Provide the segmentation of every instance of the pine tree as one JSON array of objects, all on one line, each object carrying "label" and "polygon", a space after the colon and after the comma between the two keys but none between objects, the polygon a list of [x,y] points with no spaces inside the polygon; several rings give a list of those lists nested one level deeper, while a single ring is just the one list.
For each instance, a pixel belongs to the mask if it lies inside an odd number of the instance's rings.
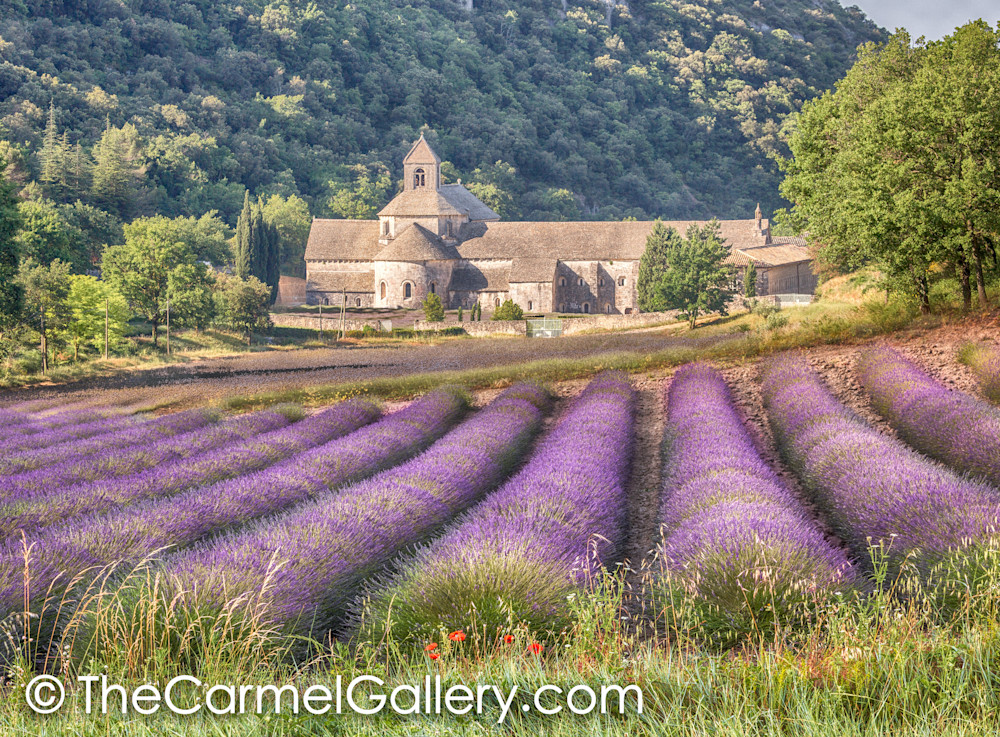
[{"label": "pine tree", "polygon": [[51,186],[59,181],[62,168],[60,138],[56,121],[54,102],[50,104],[48,120],[43,138],[43,143],[39,155],[41,167],[40,180],[42,184]]},{"label": "pine tree", "polygon": [[246,191],[243,206],[238,220],[236,232],[235,267],[236,276],[243,280],[248,279],[251,274],[251,222],[252,218],[249,191]]},{"label": "pine tree", "polygon": [[637,282],[637,305],[642,312],[653,312],[665,309],[658,294],[658,286],[666,271],[671,252],[682,244],[681,236],[672,228],[666,227],[657,219],[647,239],[645,251],[640,259]]}]

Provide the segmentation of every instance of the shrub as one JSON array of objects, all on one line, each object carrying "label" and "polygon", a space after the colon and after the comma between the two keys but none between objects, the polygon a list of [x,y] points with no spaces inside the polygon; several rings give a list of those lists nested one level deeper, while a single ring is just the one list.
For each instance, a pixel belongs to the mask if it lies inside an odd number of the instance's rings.
[{"label": "shrub", "polygon": [[497,321],[523,320],[524,316],[522,308],[508,298],[493,314],[492,320]]},{"label": "shrub", "polygon": [[789,318],[785,315],[778,312],[774,312],[766,316],[764,326],[769,330],[776,330],[781,328],[787,326],[789,322]]},{"label": "shrub", "polygon": [[423,304],[423,308],[427,322],[440,322],[444,320],[444,310],[442,302],[439,296],[434,293],[428,294]]}]

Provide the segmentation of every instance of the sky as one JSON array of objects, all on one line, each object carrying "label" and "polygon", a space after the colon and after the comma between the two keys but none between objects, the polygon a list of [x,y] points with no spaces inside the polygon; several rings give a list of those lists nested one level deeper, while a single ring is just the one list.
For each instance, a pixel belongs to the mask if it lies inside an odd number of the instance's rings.
[{"label": "sky", "polygon": [[996,0],[841,0],[844,6],[857,5],[875,22],[891,31],[899,27],[907,28],[914,40],[922,35],[932,40],[939,39],[970,20],[982,18],[995,27],[1000,18],[1000,3]]}]

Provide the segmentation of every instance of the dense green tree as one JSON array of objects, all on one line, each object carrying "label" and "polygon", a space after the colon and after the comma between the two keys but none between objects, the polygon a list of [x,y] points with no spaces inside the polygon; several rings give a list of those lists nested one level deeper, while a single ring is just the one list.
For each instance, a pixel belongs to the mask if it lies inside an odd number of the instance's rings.
[{"label": "dense green tree", "polygon": [[[144,316],[151,323],[154,346],[158,344],[158,328],[163,323],[168,299],[183,303],[187,297],[180,289],[202,290],[208,282],[207,274],[202,270],[186,268],[196,265],[197,259],[190,245],[178,239],[175,225],[170,218],[160,217],[136,219],[124,228],[124,244],[111,246],[105,250],[102,265],[103,276],[127,301],[132,309]],[[180,317],[181,313],[173,311]]]},{"label": "dense green tree", "polygon": [[271,325],[270,316],[270,290],[268,286],[254,277],[244,279],[234,276],[220,275],[216,295],[218,312],[231,328],[247,338],[248,346],[252,341],[253,333],[266,331]]},{"label": "dense green tree", "polygon": [[806,227],[823,263],[845,271],[872,262],[892,281],[904,280],[925,311],[930,309],[929,282],[932,272],[944,266],[958,274],[965,308],[971,307],[973,278],[982,304],[986,304],[986,272],[996,266],[994,235],[1000,231],[1000,170],[995,159],[1000,140],[1000,33],[980,21],[966,25],[941,41],[913,47],[906,33],[899,33],[882,46],[869,45],[861,50],[859,60],[835,89],[804,108],[790,141],[793,157],[782,164],[788,173],[781,191],[794,203],[793,216]]},{"label": "dense green tree", "polygon": [[653,312],[663,310],[664,306],[661,301],[658,289],[659,284],[668,267],[671,252],[682,245],[682,239],[675,229],[665,227],[661,221],[657,220],[646,240],[646,246],[639,264],[636,288],[637,292],[637,305],[642,312]]},{"label": "dense green tree", "polygon": [[444,308],[440,297],[435,292],[427,295],[422,305],[425,315],[425,319],[429,322],[440,322],[444,320],[445,316]]},{"label": "dense green tree", "polygon": [[50,350],[54,354],[63,343],[62,339],[66,334],[71,315],[68,299],[71,284],[70,265],[57,259],[48,264],[40,264],[30,256],[21,261],[18,272],[17,280],[24,293],[23,315],[25,322],[38,333],[43,372],[47,371],[50,364],[49,357]]},{"label": "dense green tree", "polygon": [[141,178],[145,172],[140,138],[137,128],[130,123],[116,128],[108,122],[100,140],[95,144],[93,154],[94,162],[92,172],[91,194],[95,202],[103,208],[126,220],[141,210]]},{"label": "dense green tree", "polygon": [[215,315],[215,305],[213,301],[214,279],[202,261],[192,263],[182,263],[173,268],[168,275],[167,294],[170,301],[171,317],[171,324],[180,327],[191,327],[199,330],[207,327]]},{"label": "dense green tree", "polygon": [[67,297],[68,318],[62,330],[61,339],[73,348],[74,360],[78,360],[81,347],[88,348],[103,356],[106,327],[109,352],[121,351],[126,342],[125,337],[131,312],[124,298],[107,283],[89,275],[72,275]]},{"label": "dense green tree", "polygon": [[21,202],[19,206],[21,228],[16,237],[18,252],[25,258],[32,258],[41,264],[46,265],[58,259],[72,266],[75,271],[82,271],[91,266],[86,234],[69,220],[55,203],[48,200],[27,200]]},{"label": "dense green tree", "polygon": [[23,306],[23,289],[16,278],[20,253],[16,234],[20,226],[20,212],[13,184],[4,177],[4,161],[0,158],[0,358],[6,358],[13,346],[12,335],[16,330]]},{"label": "dense green tree", "polygon": [[276,230],[279,249],[280,271],[286,275],[304,277],[304,255],[312,220],[308,204],[301,198],[295,195],[284,197],[280,195],[272,195],[263,203],[263,213],[265,221]]},{"label": "dense green tree", "polygon": [[690,226],[683,241],[678,247],[670,249],[667,254],[667,268],[660,280],[657,289],[660,301],[664,308],[680,310],[681,316],[689,320],[690,327],[694,330],[698,315],[713,312],[726,313],[726,305],[732,294],[728,287],[731,271],[723,264],[729,253],[729,249],[721,239],[718,222],[713,221],[702,226],[694,225]]},{"label": "dense green tree", "polygon": [[268,284],[268,256],[270,248],[270,242],[269,231],[264,222],[262,211],[258,203],[252,207],[250,227],[250,273],[263,283]]},{"label": "dense green tree", "polygon": [[383,166],[376,167],[374,173],[361,164],[350,167],[351,182],[331,182],[330,187],[333,193],[328,202],[328,209],[333,216],[351,219],[373,219],[391,197],[394,187],[392,178],[387,168]]}]

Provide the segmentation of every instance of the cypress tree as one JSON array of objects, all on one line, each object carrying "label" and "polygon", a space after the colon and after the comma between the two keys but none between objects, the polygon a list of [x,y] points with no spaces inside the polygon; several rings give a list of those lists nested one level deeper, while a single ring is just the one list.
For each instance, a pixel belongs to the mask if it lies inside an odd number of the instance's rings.
[{"label": "cypress tree", "polygon": [[253,206],[250,229],[250,273],[263,283],[268,284],[267,264],[268,254],[267,234],[263,219],[262,211],[259,202]]},{"label": "cypress tree", "polygon": [[271,301],[272,305],[277,299],[278,295],[278,288],[280,277],[280,245],[279,234],[276,227],[272,224],[264,222],[264,232],[266,233],[267,249],[267,258],[266,262],[267,282],[271,289]]},{"label": "cypress tree", "polygon": [[744,278],[745,296],[752,299],[757,296],[756,290],[757,276],[757,272],[755,262],[751,261],[747,267]]},{"label": "cypress tree", "polygon": [[235,273],[241,279],[247,279],[251,274],[251,211],[249,191],[246,191],[243,206],[237,222],[235,257]]},{"label": "cypress tree", "polygon": [[656,220],[646,242],[646,247],[640,260],[637,281],[637,305],[642,312],[652,312],[664,309],[658,292],[658,286],[668,267],[670,252],[682,245],[682,239],[675,229],[665,227],[661,221]]}]

